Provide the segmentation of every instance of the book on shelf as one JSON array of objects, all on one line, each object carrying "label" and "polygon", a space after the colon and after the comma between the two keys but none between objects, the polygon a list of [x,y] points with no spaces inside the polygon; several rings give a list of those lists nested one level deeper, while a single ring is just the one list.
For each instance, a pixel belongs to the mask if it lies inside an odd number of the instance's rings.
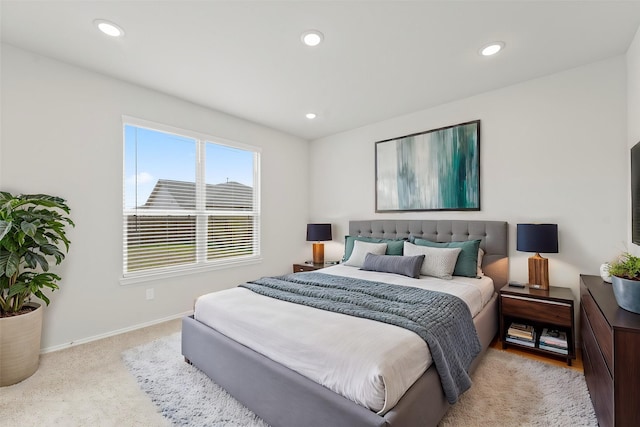
[{"label": "book on shelf", "polygon": [[520,329],[512,330],[510,327],[507,333],[505,338],[506,342],[508,342],[517,344],[529,347],[535,347],[536,343],[536,332],[532,326],[527,326],[528,332],[524,335]]},{"label": "book on shelf", "polygon": [[505,337],[506,342],[512,343],[524,346],[531,347],[535,347],[535,339],[528,340],[526,339],[522,339],[520,338],[507,335],[506,339]]},{"label": "book on shelf", "polygon": [[543,343],[545,342],[539,342],[539,346],[542,348],[548,349],[551,351],[565,352],[565,354],[568,350],[568,348],[566,347],[562,347],[554,345]]},{"label": "book on shelf", "polygon": [[568,347],[568,345],[566,343],[562,344],[550,343],[545,341],[540,338],[540,343],[550,347],[559,348],[557,349],[562,349],[566,350]]},{"label": "book on shelf", "polygon": [[508,330],[507,333],[507,334],[511,336],[529,340],[533,338],[533,333],[524,333],[517,331]]},{"label": "book on shelf", "polygon": [[521,338],[526,340],[530,340],[534,339],[535,333],[534,335],[534,330],[533,326],[513,322],[507,330],[507,334],[513,337]]},{"label": "book on shelf", "polygon": [[545,350],[553,352],[560,354],[567,355],[568,353],[568,349],[566,348],[561,348],[553,346],[547,345],[541,342],[539,345],[539,348]]},{"label": "book on shelf", "polygon": [[546,345],[563,349],[567,349],[568,345],[566,332],[554,329],[544,328],[540,337],[540,343]]},{"label": "book on shelf", "polygon": [[533,329],[534,328],[530,325],[524,324],[522,323],[512,322],[509,328],[514,330],[529,331]]}]

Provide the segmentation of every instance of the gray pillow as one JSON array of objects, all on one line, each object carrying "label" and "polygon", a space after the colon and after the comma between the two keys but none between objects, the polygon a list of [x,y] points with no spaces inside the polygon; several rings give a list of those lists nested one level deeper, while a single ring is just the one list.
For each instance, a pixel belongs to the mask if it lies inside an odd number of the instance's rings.
[{"label": "gray pillow", "polygon": [[420,272],[425,255],[411,256],[383,255],[376,255],[371,253],[367,253],[361,269],[371,271],[384,272],[398,274],[414,278],[420,278]]},{"label": "gray pillow", "polygon": [[405,241],[404,246],[404,254],[411,256],[423,254],[426,256],[421,269],[421,275],[431,276],[449,280],[451,279],[459,253],[461,252],[461,248],[436,248],[425,246],[419,246]]}]

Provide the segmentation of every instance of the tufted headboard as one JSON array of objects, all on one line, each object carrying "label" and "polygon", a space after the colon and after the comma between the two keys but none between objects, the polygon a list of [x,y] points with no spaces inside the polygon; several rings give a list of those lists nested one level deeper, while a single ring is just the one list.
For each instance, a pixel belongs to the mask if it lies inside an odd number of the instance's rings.
[{"label": "tufted headboard", "polygon": [[481,239],[480,247],[485,251],[482,266],[484,273],[493,279],[496,291],[508,283],[508,223],[503,221],[475,221],[453,220],[357,220],[349,222],[349,235],[379,238],[398,239],[412,236],[438,242],[463,241]]}]

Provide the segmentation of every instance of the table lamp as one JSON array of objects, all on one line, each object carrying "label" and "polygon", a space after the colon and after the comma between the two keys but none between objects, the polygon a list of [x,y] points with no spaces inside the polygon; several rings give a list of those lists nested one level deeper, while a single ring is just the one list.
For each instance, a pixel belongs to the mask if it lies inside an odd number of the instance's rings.
[{"label": "table lamp", "polygon": [[307,224],[307,236],[306,240],[313,242],[313,264],[324,264],[324,245],[323,241],[328,241],[332,240],[331,224],[316,224]]},{"label": "table lamp", "polygon": [[557,224],[517,224],[517,251],[532,252],[536,254],[528,259],[529,287],[548,290],[549,286],[548,263],[548,259],[541,256],[539,252],[546,253],[558,253],[558,243]]}]

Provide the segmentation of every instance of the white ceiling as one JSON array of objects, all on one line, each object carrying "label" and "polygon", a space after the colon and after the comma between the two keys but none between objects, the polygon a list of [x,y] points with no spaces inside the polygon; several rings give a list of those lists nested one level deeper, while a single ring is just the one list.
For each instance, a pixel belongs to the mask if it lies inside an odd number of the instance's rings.
[{"label": "white ceiling", "polygon": [[[311,140],[505,86],[625,53],[640,24],[640,1],[392,1],[255,1],[1,1],[1,40],[6,43],[135,83]],[[112,39],[98,32],[92,23],[96,19],[112,20],[127,32],[122,39]],[[299,42],[302,31],[315,28],[325,33],[325,42],[313,49]],[[506,41],[506,49],[493,58],[479,56],[479,47],[493,40]],[[309,110],[319,114],[313,122],[304,117]]]}]

